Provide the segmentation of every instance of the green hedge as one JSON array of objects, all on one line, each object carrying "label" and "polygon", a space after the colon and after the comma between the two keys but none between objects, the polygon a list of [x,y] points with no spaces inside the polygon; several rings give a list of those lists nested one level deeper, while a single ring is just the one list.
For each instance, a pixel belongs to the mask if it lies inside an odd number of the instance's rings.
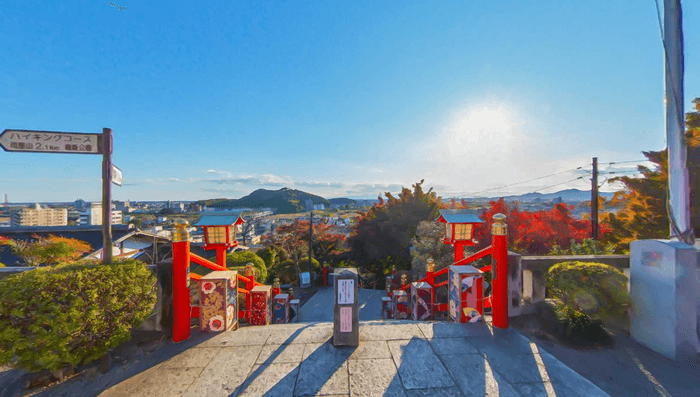
[{"label": "green hedge", "polygon": [[128,260],[110,265],[88,264],[69,264],[36,269],[13,275],[0,281],[0,363],[13,365],[30,371],[51,370],[88,363],[129,339],[132,328],[140,323],[152,312],[156,299],[156,277],[143,263],[133,260]]},{"label": "green hedge", "polygon": [[[624,318],[631,302],[626,284],[628,278],[619,270],[612,266],[600,263],[572,262],[557,263],[549,269],[547,281],[547,289],[549,297],[559,300],[563,305],[571,308],[562,311],[562,314],[570,314],[576,317],[580,317],[580,313],[584,313],[594,320],[606,323],[613,318]],[[580,324],[580,319],[575,321]]]}]

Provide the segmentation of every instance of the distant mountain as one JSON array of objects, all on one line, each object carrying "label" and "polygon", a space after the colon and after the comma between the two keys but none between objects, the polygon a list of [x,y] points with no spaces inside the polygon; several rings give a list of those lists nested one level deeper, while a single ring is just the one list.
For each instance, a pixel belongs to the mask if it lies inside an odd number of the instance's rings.
[{"label": "distant mountain", "polygon": [[356,200],[350,199],[351,198],[346,198],[342,197],[344,198],[334,198],[328,199],[331,205],[342,205],[340,206],[347,205],[351,205],[356,204]]},{"label": "distant mountain", "polygon": [[306,211],[306,203],[308,199],[314,204],[324,204],[325,207],[330,207],[330,201],[322,197],[318,196],[300,190],[285,188],[274,190],[259,189],[254,191],[248,195],[239,199],[226,200],[213,202],[207,206],[215,208],[275,208],[277,213],[294,213]]},{"label": "distant mountain", "polygon": [[[540,193],[528,193],[520,195],[516,195],[495,197],[492,199],[496,199],[502,197],[507,201],[517,201],[526,202],[539,201],[546,202],[560,197],[564,202],[579,201],[590,201],[591,197],[591,191],[584,191],[577,189],[567,189],[556,192],[544,194]],[[615,194],[611,192],[599,192],[599,195],[609,199]]]}]

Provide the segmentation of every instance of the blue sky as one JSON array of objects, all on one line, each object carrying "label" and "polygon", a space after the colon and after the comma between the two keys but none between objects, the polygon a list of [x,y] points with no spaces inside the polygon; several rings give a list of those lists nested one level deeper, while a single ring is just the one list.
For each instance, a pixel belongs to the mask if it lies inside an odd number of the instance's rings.
[{"label": "blue sky", "polygon": [[[329,197],[373,197],[422,180],[443,196],[468,194],[589,165],[594,155],[603,163],[644,159],[641,151],[665,148],[662,46],[654,1],[591,0],[513,1],[296,1],[156,2],[115,0],[124,12],[104,1],[4,1],[0,7],[0,128],[99,133],[104,126],[114,129],[114,163],[123,170],[125,186],[113,188],[114,200],[191,200],[219,197],[239,198],[258,188],[277,189],[286,186]],[[10,202],[100,200],[101,156],[91,155],[45,154],[0,152],[0,194],[8,194]],[[700,3],[683,1],[686,55],[685,110],[700,95]],[[492,191],[485,195],[554,191],[568,187],[591,188],[584,169]],[[634,163],[601,166],[602,170],[634,168]]]}]

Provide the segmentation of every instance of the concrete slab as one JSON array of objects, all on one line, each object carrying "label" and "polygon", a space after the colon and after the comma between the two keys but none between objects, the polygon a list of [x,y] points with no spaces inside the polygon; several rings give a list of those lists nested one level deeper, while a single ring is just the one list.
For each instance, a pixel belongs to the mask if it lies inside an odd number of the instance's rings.
[{"label": "concrete slab", "polygon": [[392,357],[390,352],[386,341],[360,341],[359,345],[350,357],[350,360],[365,359],[384,359],[386,358],[391,359]]},{"label": "concrete slab", "polygon": [[391,358],[384,358],[380,359],[371,359],[353,360],[349,362],[349,382],[352,395],[363,396],[375,396],[379,397],[388,396],[402,397],[406,396],[394,362]]},{"label": "concrete slab", "polygon": [[214,356],[208,365],[201,371],[200,375],[189,387],[183,396],[192,397],[208,395],[217,396],[228,396],[244,383],[254,363],[262,350],[262,346],[256,345],[244,346],[225,347],[219,348],[218,354]]},{"label": "concrete slab", "polygon": [[278,396],[332,395],[459,396],[608,396],[603,391],[514,330],[493,329],[486,324],[425,323],[393,320],[360,322],[361,341],[358,347],[334,347],[330,341],[332,333],[331,323],[309,323],[274,325],[262,327],[244,327],[237,331],[214,335],[194,333],[190,341],[171,346],[172,350],[151,357],[151,367],[102,392],[101,397],[138,396],[154,397],[162,395],[227,397],[261,395]]},{"label": "concrete slab", "polygon": [[99,396],[102,397],[108,397],[129,396],[134,395],[144,380],[154,374],[162,364],[157,364],[117,384],[103,391]]},{"label": "concrete slab", "polygon": [[200,374],[203,368],[163,368],[161,367],[144,380],[134,392],[133,397],[181,396]]},{"label": "concrete slab", "polygon": [[493,371],[486,357],[482,354],[465,354],[463,355],[455,355],[445,356],[443,361],[463,395],[467,396],[514,397],[521,395],[498,373]]},{"label": "concrete slab", "polygon": [[492,336],[492,327],[486,323],[471,323],[473,324],[434,322],[419,322],[418,325],[426,338],[451,338],[460,337],[483,336]]},{"label": "concrete slab", "polygon": [[348,370],[347,361],[354,351],[355,347],[334,347],[330,342],[322,344],[307,344],[305,350],[294,392],[294,396],[314,395],[321,393],[349,393],[348,374]]},{"label": "concrete slab", "polygon": [[305,346],[304,344],[289,344],[285,345],[264,345],[257,359],[256,364],[260,365],[264,364],[281,363],[292,363],[301,364]]},{"label": "concrete slab", "polygon": [[244,384],[236,390],[236,396],[253,396],[257,397],[265,395],[274,396],[292,396],[299,368],[297,364],[289,363],[279,363],[281,364],[255,365]]},{"label": "concrete slab", "polygon": [[440,388],[420,389],[416,389],[406,390],[406,396],[409,397],[461,397],[465,395],[461,393],[461,390],[457,387],[450,387],[446,388]]},{"label": "concrete slab", "polygon": [[439,355],[468,354],[478,354],[479,352],[473,345],[468,342],[466,338],[437,338],[428,340],[435,353]]},{"label": "concrete slab", "polygon": [[185,351],[169,359],[162,364],[162,368],[184,368],[197,367],[202,368],[206,367],[215,355],[219,352],[218,348],[207,347],[209,348],[201,348],[185,350]]},{"label": "concrete slab", "polygon": [[452,378],[430,346],[426,339],[415,338],[410,340],[393,340],[387,342],[394,361],[397,367],[403,384],[406,389],[415,389],[426,388],[447,387],[456,386]]},{"label": "concrete slab", "polygon": [[290,333],[291,328],[281,328],[273,327],[268,340],[267,339],[267,344],[287,344],[310,343],[324,343],[332,338],[333,332],[332,326],[328,323],[323,323],[319,324],[308,324],[305,326],[297,329]]},{"label": "concrete slab", "polygon": [[385,340],[408,340],[414,338],[426,338],[416,323],[406,323],[399,320],[389,322],[369,322],[360,324],[360,341]]}]

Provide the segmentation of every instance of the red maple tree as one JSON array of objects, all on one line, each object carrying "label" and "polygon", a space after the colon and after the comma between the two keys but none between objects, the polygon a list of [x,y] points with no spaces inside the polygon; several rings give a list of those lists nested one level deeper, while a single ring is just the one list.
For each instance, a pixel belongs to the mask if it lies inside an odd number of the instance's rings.
[{"label": "red maple tree", "polygon": [[[590,236],[591,226],[591,221],[587,219],[575,219],[570,212],[574,208],[564,203],[557,204],[551,209],[531,212],[519,210],[517,202],[509,205],[502,199],[490,202],[491,208],[483,211],[480,218],[486,222],[476,228],[477,249],[485,248],[491,244],[491,226],[493,222],[493,215],[500,213],[506,215],[506,223],[508,227],[508,244],[509,250],[531,255],[545,255],[550,251],[555,243],[566,250],[573,240],[579,242]],[[609,232],[605,224],[600,229],[601,234]]]}]

